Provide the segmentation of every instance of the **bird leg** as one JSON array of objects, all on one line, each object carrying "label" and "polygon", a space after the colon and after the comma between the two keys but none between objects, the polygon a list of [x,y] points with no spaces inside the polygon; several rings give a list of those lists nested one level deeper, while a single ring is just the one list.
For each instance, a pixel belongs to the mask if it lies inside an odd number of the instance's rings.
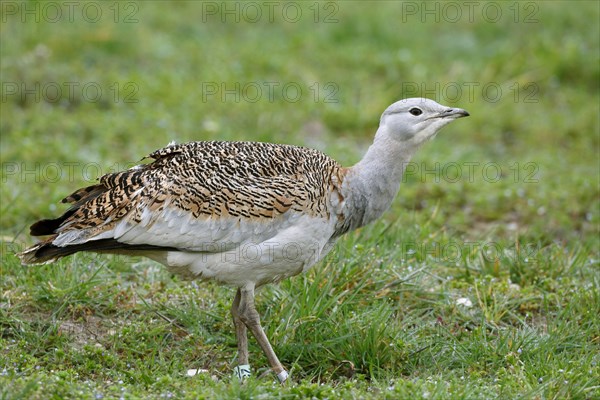
[{"label": "bird leg", "polygon": [[[255,308],[254,299],[254,286],[247,288],[239,288],[234,301],[234,308],[237,302],[237,309],[234,314],[252,333],[265,355],[272,369],[277,375],[278,380],[282,383],[287,379],[288,373],[283,367],[272,348],[266,335],[260,323],[260,318],[258,313]],[[236,323],[236,333],[238,336],[238,350],[240,353],[240,363],[248,360],[247,344],[245,330],[239,329],[234,316],[234,323]],[[243,339],[240,339],[240,333],[244,333]]]},{"label": "bird leg", "polygon": [[251,374],[250,369],[248,351],[247,330],[246,326],[242,321],[239,315],[239,307],[241,295],[240,289],[238,289],[233,302],[231,310],[237,340],[238,350],[238,366],[235,366],[234,373],[240,381],[242,381]]}]

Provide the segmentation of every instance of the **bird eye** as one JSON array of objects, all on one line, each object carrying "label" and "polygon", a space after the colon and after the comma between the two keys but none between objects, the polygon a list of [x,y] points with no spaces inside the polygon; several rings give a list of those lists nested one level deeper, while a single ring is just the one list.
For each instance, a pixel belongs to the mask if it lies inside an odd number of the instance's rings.
[{"label": "bird eye", "polygon": [[409,110],[410,114],[414,116],[418,116],[422,114],[422,110],[418,108],[414,107]]}]

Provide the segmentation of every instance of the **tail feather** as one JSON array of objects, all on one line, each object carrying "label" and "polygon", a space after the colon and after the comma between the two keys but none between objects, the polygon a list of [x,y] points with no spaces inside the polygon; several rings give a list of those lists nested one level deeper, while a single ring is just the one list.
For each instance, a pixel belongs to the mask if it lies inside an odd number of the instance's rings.
[{"label": "tail feather", "polygon": [[30,247],[22,252],[16,254],[19,258],[22,265],[46,264],[57,260],[59,257],[38,257],[37,254],[40,250],[51,244],[49,243],[53,239],[49,239],[49,240],[42,242]]},{"label": "tail feather", "polygon": [[[41,236],[52,235],[46,239],[17,254],[23,265],[46,264],[78,252],[85,251],[109,253],[142,255],[150,251],[158,252],[178,250],[172,247],[166,247],[143,244],[126,244],[110,238],[94,240],[89,238],[84,242],[69,244],[70,240],[65,240],[67,235],[82,231],[78,229],[65,229],[74,215],[83,207],[110,189],[103,180],[108,179],[117,179],[124,176],[128,173],[124,172],[119,174],[107,175],[100,179],[102,183],[80,188],[62,200],[63,203],[70,203],[71,207],[60,217],[52,219],[45,219],[35,222],[30,228],[31,236]],[[104,222],[111,217],[110,213],[104,213],[100,218],[104,218]],[[118,209],[119,205],[112,204],[111,207]],[[61,240],[57,240],[59,229]]]},{"label": "tail feather", "polygon": [[79,244],[61,247],[51,244],[55,237],[52,237],[29,248],[17,254],[23,265],[28,265],[45,264],[56,261],[59,259],[78,252],[85,251],[115,253],[124,253],[152,251],[173,251],[178,249],[171,247],[166,247],[143,244],[136,245],[121,243],[114,239],[107,239],[93,240]]},{"label": "tail feather", "polygon": [[36,222],[30,226],[30,234],[33,236],[41,236],[54,234],[61,224],[71,216],[76,210],[74,208],[69,210],[59,217],[54,219],[46,219],[40,220]]},{"label": "tail feather", "polygon": [[59,227],[70,217],[75,213],[80,206],[97,197],[101,194],[106,191],[106,187],[100,183],[79,189],[62,200],[62,203],[71,203],[73,204],[64,214],[57,218],[53,219],[45,219],[35,222],[30,228],[30,234],[33,236],[41,236],[54,234]]}]

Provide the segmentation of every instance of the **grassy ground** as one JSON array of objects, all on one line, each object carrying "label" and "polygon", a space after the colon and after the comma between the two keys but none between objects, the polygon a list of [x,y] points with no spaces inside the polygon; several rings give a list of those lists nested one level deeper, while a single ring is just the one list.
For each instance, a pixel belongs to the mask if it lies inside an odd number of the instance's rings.
[{"label": "grassy ground", "polygon": [[[49,3],[4,1],[2,5],[1,46],[2,89],[1,134],[0,399],[113,398],[478,398],[591,399],[600,397],[599,148],[599,6],[597,2],[478,2],[473,10],[465,3],[428,3],[428,13],[422,2],[250,3],[193,2]],[[26,234],[29,223],[64,211],[60,198],[112,169],[123,169],[166,142],[214,139],[275,141],[319,148],[347,165],[357,161],[371,140],[381,111],[395,99],[420,95],[468,109],[472,116],[445,129],[410,165],[397,200],[382,221],[346,236],[327,259],[307,274],[261,290],[257,302],[268,334],[283,363],[291,368],[292,379],[284,388],[276,384],[258,347],[251,341],[251,361],[257,375],[242,386],[230,378],[235,360],[235,340],[228,313],[233,291],[216,285],[183,282],[149,260],[79,254],[52,265],[22,268],[13,253],[34,241]],[[190,367],[209,371],[191,379],[184,375]]]}]

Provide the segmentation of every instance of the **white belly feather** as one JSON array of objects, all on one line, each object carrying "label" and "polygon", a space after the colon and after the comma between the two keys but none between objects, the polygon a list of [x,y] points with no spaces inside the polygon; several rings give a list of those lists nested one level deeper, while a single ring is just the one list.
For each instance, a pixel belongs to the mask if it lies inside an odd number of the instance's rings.
[{"label": "white belly feather", "polygon": [[[168,267],[170,271],[188,279],[214,280],[238,287],[253,284],[257,286],[272,282],[277,282],[288,277],[296,275],[307,270],[324,257],[331,249],[333,244],[330,240],[333,234],[335,221],[298,214],[290,223],[283,223],[273,235],[267,235],[261,243],[255,240],[256,236],[237,243],[230,241],[206,241],[200,246],[188,251],[170,251],[151,257]],[[252,230],[250,226],[245,226],[247,230]]]}]

